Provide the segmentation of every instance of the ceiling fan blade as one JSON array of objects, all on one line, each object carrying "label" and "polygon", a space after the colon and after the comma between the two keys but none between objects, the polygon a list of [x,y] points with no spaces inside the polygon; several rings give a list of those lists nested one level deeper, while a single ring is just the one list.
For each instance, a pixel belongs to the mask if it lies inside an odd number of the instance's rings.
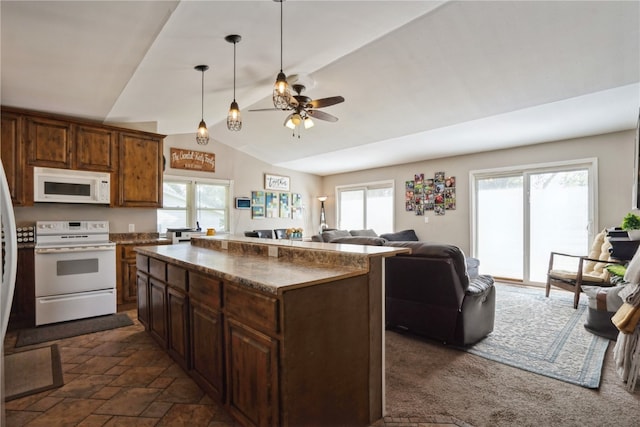
[{"label": "ceiling fan blade", "polygon": [[254,112],[261,111],[283,111],[277,108],[264,108],[262,109],[249,109],[248,111]]},{"label": "ceiling fan blade", "polygon": [[331,122],[337,122],[338,118],[332,115],[322,111],[314,110],[310,110],[306,113],[310,116],[314,118]]},{"label": "ceiling fan blade", "polygon": [[319,99],[310,101],[309,104],[312,108],[320,108],[329,106],[344,102],[344,98],[341,96],[334,96],[332,97],[323,98]]}]

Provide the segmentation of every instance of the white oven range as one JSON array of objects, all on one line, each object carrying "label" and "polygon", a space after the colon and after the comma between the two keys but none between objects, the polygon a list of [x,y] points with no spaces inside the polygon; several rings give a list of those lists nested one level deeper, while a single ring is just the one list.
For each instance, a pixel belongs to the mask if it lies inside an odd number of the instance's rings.
[{"label": "white oven range", "polygon": [[116,309],[116,276],[115,243],[109,241],[109,221],[38,221],[36,225],[35,268],[36,326],[115,313]]}]

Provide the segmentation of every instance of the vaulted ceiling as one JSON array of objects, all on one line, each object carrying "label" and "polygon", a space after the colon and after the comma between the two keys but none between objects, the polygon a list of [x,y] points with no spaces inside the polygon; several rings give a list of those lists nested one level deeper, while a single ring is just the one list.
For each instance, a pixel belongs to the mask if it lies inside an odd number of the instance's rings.
[{"label": "vaulted ceiling", "polygon": [[[308,85],[305,94],[314,99],[342,95],[346,102],[322,109],[340,119],[335,123],[316,120],[316,126],[295,136],[283,124],[286,111],[252,112],[248,110],[272,107],[271,90],[280,66],[280,4],[273,1],[1,1],[0,6],[1,66],[1,104],[116,123],[155,122],[160,134],[194,134],[201,115],[201,74],[193,68],[200,63],[211,66],[204,76],[204,116],[213,139],[208,146],[193,148],[215,151],[215,144],[225,144],[275,165],[323,175],[467,153],[511,147],[635,128],[640,106],[640,1],[285,1],[283,5],[283,72]],[[223,39],[231,33],[243,36],[237,47],[236,99],[242,111],[243,127],[239,133],[226,130],[226,115],[233,96],[233,46]]]}]

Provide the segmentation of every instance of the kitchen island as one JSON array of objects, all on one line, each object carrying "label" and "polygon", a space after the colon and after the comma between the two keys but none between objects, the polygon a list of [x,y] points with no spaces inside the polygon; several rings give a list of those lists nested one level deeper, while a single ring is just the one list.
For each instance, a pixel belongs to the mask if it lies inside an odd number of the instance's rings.
[{"label": "kitchen island", "polygon": [[137,247],[138,316],[150,334],[215,400],[224,404],[232,416],[245,425],[267,426],[272,425],[369,425],[383,417],[384,358],[383,353],[383,258],[404,252],[408,249],[222,236],[193,238],[190,244]]}]

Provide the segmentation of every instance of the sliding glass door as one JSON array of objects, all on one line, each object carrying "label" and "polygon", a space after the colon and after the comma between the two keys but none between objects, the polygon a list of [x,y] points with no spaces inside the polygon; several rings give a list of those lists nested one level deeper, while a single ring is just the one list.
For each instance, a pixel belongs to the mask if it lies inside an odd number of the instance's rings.
[{"label": "sliding glass door", "polygon": [[474,187],[474,242],[475,254],[481,261],[482,271],[500,278],[519,280],[528,283],[545,283],[550,251],[584,255],[588,253],[589,245],[595,233],[590,224],[595,224],[595,186],[596,164],[594,159],[570,164],[535,167],[518,170],[478,172],[472,172]]}]

